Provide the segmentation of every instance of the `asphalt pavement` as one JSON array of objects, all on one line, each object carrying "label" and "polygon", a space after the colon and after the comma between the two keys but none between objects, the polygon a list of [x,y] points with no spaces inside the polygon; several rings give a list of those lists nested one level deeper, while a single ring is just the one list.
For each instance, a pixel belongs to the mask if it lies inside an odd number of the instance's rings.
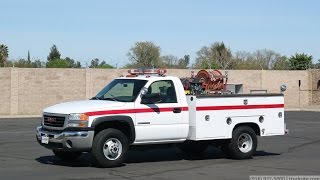
[{"label": "asphalt pavement", "polygon": [[173,179],[177,180],[198,179],[244,179],[248,180],[250,175],[320,175],[320,112],[286,112],[285,117],[287,125],[290,130],[290,134],[285,136],[264,137],[258,138],[258,147],[257,152],[253,159],[247,160],[237,160],[227,159],[219,149],[210,148],[201,156],[192,158],[188,157],[175,147],[163,149],[156,148],[144,151],[129,151],[127,159],[124,165],[120,167],[107,169],[96,167],[95,162],[90,154],[85,154],[79,159],[74,162],[64,162],[54,157],[51,151],[44,148],[36,143],[35,132],[35,127],[40,124],[40,118],[32,118],[0,119],[0,180],[14,179],[47,180],[53,179],[76,180],[95,179],[93,180],[112,179]]}]

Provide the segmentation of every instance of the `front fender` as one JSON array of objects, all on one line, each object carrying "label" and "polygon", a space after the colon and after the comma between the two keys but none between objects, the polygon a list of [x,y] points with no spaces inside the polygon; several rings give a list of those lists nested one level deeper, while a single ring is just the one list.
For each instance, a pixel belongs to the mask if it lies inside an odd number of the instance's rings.
[{"label": "front fender", "polygon": [[107,122],[123,122],[128,124],[130,128],[130,136],[129,143],[133,143],[135,139],[136,135],[135,128],[133,120],[130,116],[116,115],[114,116],[109,116],[99,117],[93,120],[91,127],[94,128],[98,126],[99,124]]}]

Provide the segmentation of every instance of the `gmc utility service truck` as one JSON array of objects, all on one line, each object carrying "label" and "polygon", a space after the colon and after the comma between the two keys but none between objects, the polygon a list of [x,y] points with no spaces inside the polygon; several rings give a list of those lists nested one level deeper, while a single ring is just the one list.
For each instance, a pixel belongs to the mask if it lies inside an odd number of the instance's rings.
[{"label": "gmc utility service truck", "polygon": [[204,71],[196,76],[192,75],[192,78],[182,80],[178,78],[164,75],[165,70],[131,70],[129,76],[116,78],[107,85],[95,96],[89,100],[61,103],[44,109],[41,124],[37,129],[36,138],[41,145],[52,150],[55,155],[64,160],[72,160],[77,158],[84,152],[91,152],[93,156],[101,167],[112,167],[122,165],[129,147],[157,144],[177,144],[184,152],[197,154],[203,152],[210,144],[217,146],[230,157],[237,159],[247,159],[253,156],[257,147],[257,136],[268,136],[283,135],[287,132],[284,120],[284,94],[235,94],[225,89],[225,84],[221,84],[225,76],[208,72],[207,76],[203,76]]}]

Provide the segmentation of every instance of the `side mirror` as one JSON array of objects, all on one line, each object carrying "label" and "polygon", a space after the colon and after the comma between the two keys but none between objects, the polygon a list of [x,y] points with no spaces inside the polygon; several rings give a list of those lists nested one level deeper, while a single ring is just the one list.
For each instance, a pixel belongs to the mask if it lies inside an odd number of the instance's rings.
[{"label": "side mirror", "polygon": [[148,89],[149,88],[143,87],[140,92],[141,102],[141,104],[154,104],[160,101],[161,100],[160,98],[160,94],[148,94]]},{"label": "side mirror", "polygon": [[146,95],[142,95],[141,100],[141,104],[154,104],[158,102],[160,102],[160,94],[144,94]]},{"label": "side mirror", "polygon": [[140,96],[142,100],[143,98],[146,94],[147,94],[148,90],[146,87],[143,87],[140,92]]},{"label": "side mirror", "polygon": [[286,85],[281,85],[280,88],[281,93],[285,92],[287,88]]}]

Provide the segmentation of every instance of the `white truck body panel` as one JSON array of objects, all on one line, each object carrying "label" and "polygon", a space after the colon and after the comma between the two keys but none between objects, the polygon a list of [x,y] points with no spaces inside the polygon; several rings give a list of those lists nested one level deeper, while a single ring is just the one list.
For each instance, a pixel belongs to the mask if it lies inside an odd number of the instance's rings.
[{"label": "white truck body panel", "polygon": [[[284,120],[283,115],[284,111],[284,103],[283,96],[279,94],[274,96],[266,95],[259,95],[223,96],[201,97],[197,98],[196,96],[187,96],[189,108],[190,123],[190,130],[187,139],[192,140],[228,139],[232,137],[232,131],[237,124],[244,123],[256,123],[259,127],[261,136],[282,135],[285,133]],[[226,123],[227,118],[231,118],[232,122],[230,125]],[[259,122],[260,117],[264,118],[263,123]],[[278,117],[280,112],[282,116]]]}]

